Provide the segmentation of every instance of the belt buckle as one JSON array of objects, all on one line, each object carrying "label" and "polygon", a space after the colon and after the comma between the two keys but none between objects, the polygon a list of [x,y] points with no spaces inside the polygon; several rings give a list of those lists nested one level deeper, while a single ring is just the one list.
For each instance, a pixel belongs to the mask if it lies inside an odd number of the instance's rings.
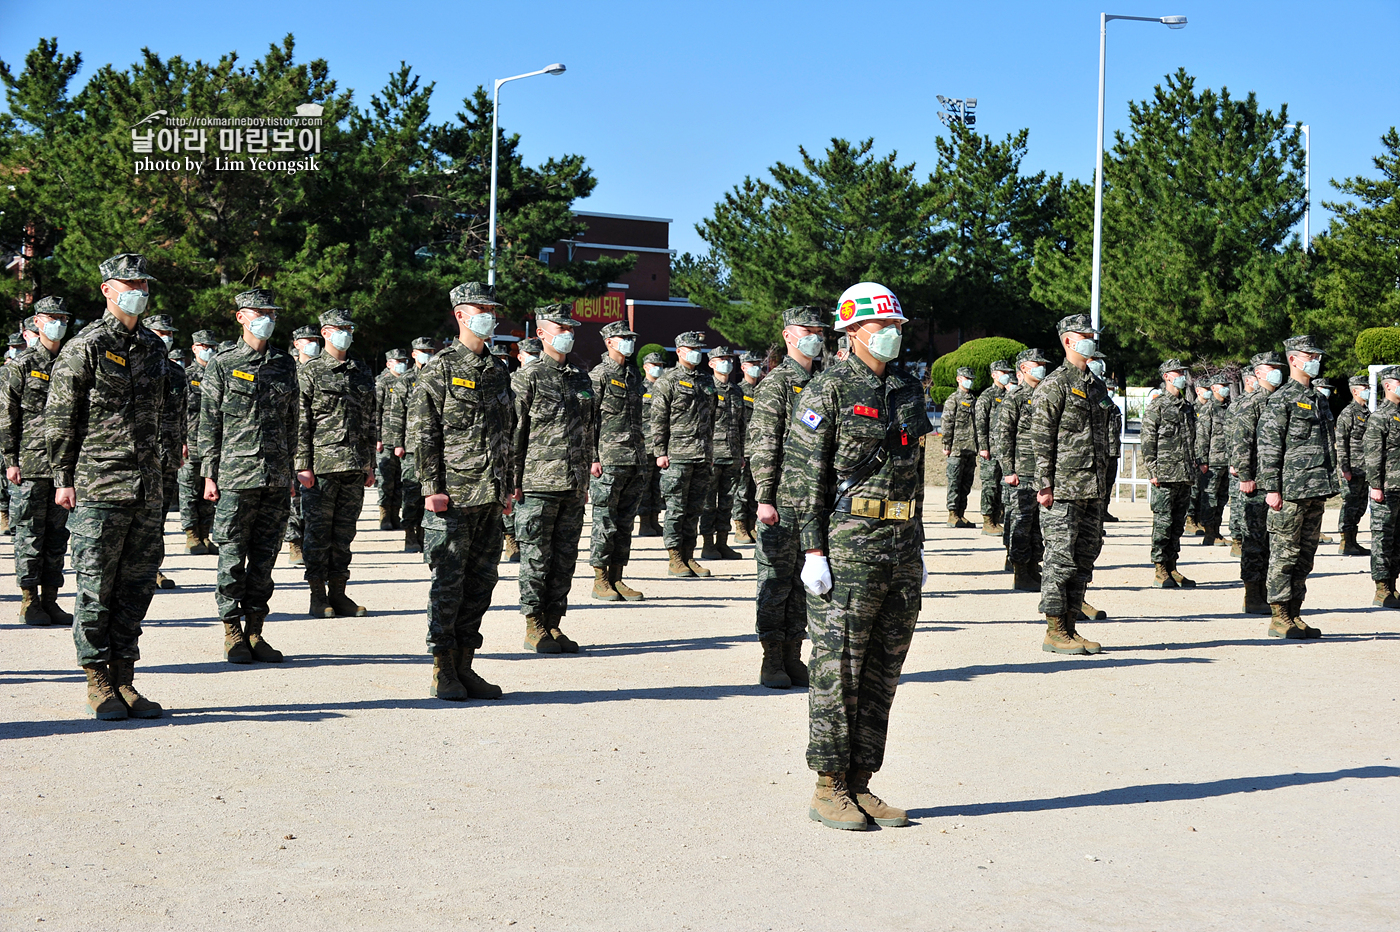
[{"label": "belt buckle", "polygon": [[876,499],[853,497],[851,501],[851,513],[857,516],[875,518],[880,518],[883,501]]},{"label": "belt buckle", "polygon": [[906,520],[912,516],[912,502],[908,501],[894,501],[888,500],[884,502],[884,514],[883,516],[885,520]]}]

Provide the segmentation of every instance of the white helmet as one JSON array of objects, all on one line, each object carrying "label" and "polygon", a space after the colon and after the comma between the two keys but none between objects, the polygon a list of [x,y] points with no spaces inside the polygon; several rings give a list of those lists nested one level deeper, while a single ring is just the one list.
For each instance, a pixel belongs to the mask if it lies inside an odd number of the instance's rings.
[{"label": "white helmet", "polygon": [[834,326],[836,330],[842,331],[865,320],[896,321],[907,321],[895,294],[884,286],[874,282],[862,282],[847,288],[838,301],[837,318]]}]

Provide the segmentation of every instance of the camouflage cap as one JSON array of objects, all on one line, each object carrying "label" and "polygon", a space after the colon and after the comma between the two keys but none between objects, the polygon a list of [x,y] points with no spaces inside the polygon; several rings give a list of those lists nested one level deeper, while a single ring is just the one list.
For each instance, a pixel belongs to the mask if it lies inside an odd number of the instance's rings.
[{"label": "camouflage cap", "polygon": [[420,337],[414,339],[411,344],[414,351],[427,352],[432,353],[437,351],[438,347],[437,341],[429,337]]},{"label": "camouflage cap", "polygon": [[487,307],[501,306],[495,298],[494,287],[480,282],[465,282],[451,289],[450,296],[451,304],[454,308],[461,305],[471,305]]},{"label": "camouflage cap", "polygon": [[492,355],[503,359],[508,358],[508,353],[505,345],[497,343],[492,345],[490,350]]},{"label": "camouflage cap", "polygon": [[178,328],[174,325],[172,319],[167,315],[155,315],[145,319],[144,323],[147,328],[154,331],[161,331],[175,333],[179,332]]},{"label": "camouflage cap", "polygon": [[391,361],[396,359],[403,360],[408,359],[410,355],[409,351],[401,348],[393,348],[385,352],[385,357],[386,361]]},{"label": "camouflage cap", "polygon": [[[293,341],[305,339],[311,339],[319,342],[323,342],[323,338],[318,327],[311,325],[307,325],[295,330],[292,335]],[[207,331],[201,331],[204,333],[210,333]]]},{"label": "camouflage cap", "polygon": [[732,357],[736,354],[726,346],[721,345],[711,348],[708,352],[708,358],[713,360],[725,357]]},{"label": "camouflage cap", "polygon": [[1388,380],[1400,380],[1400,366],[1391,365],[1379,370],[1376,374],[1378,384]]},{"label": "camouflage cap", "polygon": [[1290,337],[1284,341],[1285,354],[1289,352],[1302,352],[1312,354],[1321,354],[1325,352],[1311,334],[1303,334]]},{"label": "camouflage cap", "polygon": [[70,314],[66,306],[66,300],[59,296],[47,296],[38,300],[33,307],[34,313],[49,316],[69,316]]},{"label": "camouflage cap", "polygon": [[1369,387],[1370,381],[1368,375],[1356,375],[1349,378],[1348,385],[1352,387]]},{"label": "camouflage cap", "polygon": [[1087,358],[1093,359],[1104,360],[1107,359],[1106,355],[1100,350],[1097,350],[1092,354]]},{"label": "camouflage cap", "polygon": [[189,359],[187,351],[180,347],[175,347],[168,352],[168,359],[181,365],[186,365]]},{"label": "camouflage cap", "polygon": [[1169,358],[1159,366],[1159,373],[1163,375],[1170,371],[1177,371],[1188,375],[1188,367],[1178,359],[1174,358]]},{"label": "camouflage cap", "polygon": [[1310,381],[1311,386],[1315,388],[1326,388],[1330,390],[1332,387],[1331,382],[1326,378],[1319,377],[1317,378],[1312,378]]},{"label": "camouflage cap", "polygon": [[643,361],[643,365],[665,365],[665,359],[663,354],[658,352],[652,352],[645,357]]},{"label": "camouflage cap", "polygon": [[22,323],[22,332],[32,332],[37,333],[38,329],[33,316],[32,315],[25,318]]},{"label": "camouflage cap", "polygon": [[1229,385],[1231,381],[1223,370],[1212,374],[1209,379],[1208,384],[1212,387],[1219,385],[1222,386]]},{"label": "camouflage cap", "polygon": [[545,321],[564,326],[575,327],[583,322],[572,317],[572,305],[563,303],[555,303],[534,309],[536,321]]},{"label": "camouflage cap", "polygon": [[626,322],[620,320],[609,323],[600,330],[601,335],[605,340],[614,337],[625,337],[630,336],[635,338],[638,335],[628,327]]},{"label": "camouflage cap", "polygon": [[10,334],[8,342],[8,346],[13,347],[19,347],[27,345],[22,333],[20,332]]},{"label": "camouflage cap", "polygon": [[1034,347],[1030,347],[1018,353],[1015,360],[1018,366],[1022,363],[1028,361],[1046,365],[1050,364],[1052,360],[1038,348]]},{"label": "camouflage cap", "polygon": [[1265,365],[1276,367],[1284,367],[1286,363],[1281,354],[1276,351],[1266,351],[1254,355],[1250,361],[1251,368],[1255,368]]},{"label": "camouflage cap", "polygon": [[1062,335],[1069,332],[1088,333],[1098,332],[1093,326],[1090,316],[1085,314],[1074,314],[1062,318],[1057,325],[1057,334]]},{"label": "camouflage cap", "polygon": [[822,308],[815,306],[799,306],[786,309],[783,313],[783,326],[798,326],[814,328],[825,328],[830,326],[826,320],[826,313]]},{"label": "camouflage cap", "polygon": [[519,351],[530,354],[538,355],[542,353],[543,345],[540,339],[531,337],[523,339],[519,342],[518,347]]},{"label": "camouflage cap", "polygon": [[211,330],[204,329],[194,332],[191,337],[191,345],[206,345],[213,346],[217,345],[219,341],[217,335]]},{"label": "camouflage cap", "polygon": [[1013,371],[1015,367],[1007,359],[998,359],[989,365],[989,371],[998,372],[1008,372]]},{"label": "camouflage cap", "polygon": [[970,367],[959,367],[956,372],[957,378],[966,378],[971,380],[975,378],[974,370]]},{"label": "camouflage cap", "polygon": [[318,320],[321,327],[353,327],[352,311],[346,309],[332,308],[320,314]]},{"label": "camouflage cap", "polygon": [[123,253],[104,260],[100,265],[100,274],[103,281],[112,280],[120,280],[124,281],[143,280],[157,281],[154,277],[147,272],[147,262],[143,255],[131,253]]},{"label": "camouflage cap", "polygon": [[766,361],[768,355],[756,351],[748,350],[743,353],[741,357],[741,362],[748,364],[760,364]]},{"label": "camouflage cap", "polygon": [[235,296],[235,305],[237,309],[281,310],[282,308],[274,303],[272,293],[267,289],[255,288],[243,292]]},{"label": "camouflage cap", "polygon": [[704,349],[705,338],[703,333],[698,331],[689,331],[676,335],[674,344],[678,347],[684,346],[697,349]]}]

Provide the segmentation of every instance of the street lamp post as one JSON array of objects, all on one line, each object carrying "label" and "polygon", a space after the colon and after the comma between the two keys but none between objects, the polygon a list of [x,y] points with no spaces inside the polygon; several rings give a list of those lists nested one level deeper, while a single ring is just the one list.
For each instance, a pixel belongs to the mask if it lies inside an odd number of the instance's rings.
[{"label": "street lamp post", "polygon": [[1297,128],[1301,130],[1304,136],[1305,144],[1305,208],[1303,222],[1303,244],[1305,253],[1310,253],[1310,124],[1286,124],[1285,128]]},{"label": "street lamp post", "polygon": [[555,63],[543,69],[502,79],[495,80],[493,94],[492,148],[489,222],[488,285],[495,286],[497,177],[498,119],[499,92],[502,85],[509,82],[542,74],[558,75],[564,73],[566,69],[563,64]]},{"label": "street lamp post", "polygon": [[1097,147],[1096,161],[1094,231],[1091,293],[1091,322],[1096,331],[1100,323],[1100,301],[1102,230],[1102,210],[1104,127],[1105,73],[1106,23],[1111,20],[1124,20],[1162,23],[1172,29],[1181,29],[1187,25],[1186,16],[1143,17],[1100,13],[1100,49],[1098,95]]}]

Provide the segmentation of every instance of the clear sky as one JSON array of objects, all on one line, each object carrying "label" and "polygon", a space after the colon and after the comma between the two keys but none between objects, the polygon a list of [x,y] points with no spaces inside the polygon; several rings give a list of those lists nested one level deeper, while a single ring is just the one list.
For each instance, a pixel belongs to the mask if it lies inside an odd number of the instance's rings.
[{"label": "clear sky", "polygon": [[[522,134],[524,155],[532,163],[566,151],[584,154],[600,182],[581,209],[672,218],[672,246],[695,252],[705,247],[693,228],[727,189],[779,160],[795,161],[799,144],[819,153],[831,137],[874,138],[878,149],[932,170],[940,124],[935,95],[978,97],[978,129],[996,138],[1029,127],[1028,168],[1093,179],[1099,13],[1104,7],[1078,0],[974,2],[667,2],[367,2],[253,4],[17,2],[0,3],[0,58],[16,68],[40,37],[56,36],[64,51],[80,50],[86,59],[80,82],[101,64],[129,65],[145,45],[162,55],[211,60],[232,49],[248,62],[289,31],[297,37],[299,59],[326,58],[333,76],[363,104],[402,59],[436,85],[434,117],[447,120],[474,86],[561,61],[568,73],[512,83],[502,90],[502,124]],[[1370,173],[1382,132],[1400,122],[1400,0],[1269,0],[1121,0],[1106,10],[1135,15],[1185,14],[1191,24],[1178,32],[1157,24],[1113,22],[1108,29],[1107,133],[1126,124],[1128,100],[1146,98],[1164,75],[1182,65],[1204,86],[1255,94],[1274,111],[1282,104],[1312,128],[1313,231],[1326,224],[1319,200],[1335,197],[1327,179]]]}]

